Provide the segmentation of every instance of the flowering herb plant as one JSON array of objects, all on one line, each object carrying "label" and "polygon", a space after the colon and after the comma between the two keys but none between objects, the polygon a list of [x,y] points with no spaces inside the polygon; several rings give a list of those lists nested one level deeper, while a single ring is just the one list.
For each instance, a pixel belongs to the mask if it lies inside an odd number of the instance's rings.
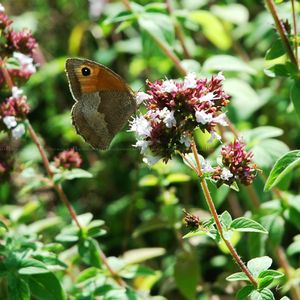
[{"label": "flowering herb plant", "polygon": [[[168,1],[156,3],[152,1],[54,1],[37,3],[29,0],[25,15],[8,17],[20,13],[21,2],[0,4],[0,300],[46,300],[176,300],[237,299],[264,300],[283,299],[300,300],[299,245],[299,220],[300,216],[298,180],[299,150],[289,151],[288,147],[299,148],[298,119],[300,90],[297,27],[297,2],[265,0],[268,11],[262,5],[252,0],[246,2]],[[64,73],[65,59],[70,56],[87,57],[109,66],[132,84],[139,109],[129,121],[129,127],[117,135],[108,151],[98,152],[85,145],[72,127],[70,117],[71,98]],[[292,25],[279,19],[279,15],[293,15]],[[269,26],[271,15],[276,26]],[[284,133],[283,140],[277,138]]]}]

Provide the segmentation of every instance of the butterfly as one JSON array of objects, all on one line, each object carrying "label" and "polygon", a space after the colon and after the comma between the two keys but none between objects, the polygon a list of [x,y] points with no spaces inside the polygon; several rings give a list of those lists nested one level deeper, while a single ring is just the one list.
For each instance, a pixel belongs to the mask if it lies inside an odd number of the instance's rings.
[{"label": "butterfly", "polygon": [[117,132],[123,128],[130,117],[137,109],[136,98],[134,93],[124,80],[117,74],[107,67],[91,60],[78,58],[67,58],[65,68],[71,93],[75,101],[71,111],[72,117],[72,122],[78,134],[83,137],[86,142],[90,144],[93,148],[100,149],[107,149]]}]

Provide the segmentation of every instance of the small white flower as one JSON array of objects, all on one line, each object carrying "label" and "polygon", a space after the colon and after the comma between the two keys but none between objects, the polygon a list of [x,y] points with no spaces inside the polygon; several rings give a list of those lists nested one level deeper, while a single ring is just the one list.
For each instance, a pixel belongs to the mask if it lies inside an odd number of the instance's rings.
[{"label": "small white flower", "polygon": [[203,163],[202,161],[201,170],[203,173],[210,173],[214,172],[214,169],[211,165],[209,161],[204,161]]},{"label": "small white flower", "polygon": [[161,158],[162,157],[156,156],[147,155],[143,158],[143,162],[149,165],[150,166],[151,166],[158,162]]},{"label": "small white flower", "polygon": [[17,59],[24,70],[30,73],[34,73],[36,72],[36,68],[34,64],[33,59],[29,56],[23,54],[19,52],[14,52],[13,55],[14,58]]},{"label": "small white flower", "polygon": [[164,92],[170,93],[175,92],[179,91],[178,90],[178,89],[174,81],[172,80],[165,80],[162,85],[161,87],[161,91]]},{"label": "small white flower", "polygon": [[196,75],[194,72],[191,72],[186,75],[184,80],[183,89],[194,88],[196,88],[197,84],[197,80]]},{"label": "small white flower", "polygon": [[226,115],[227,114],[223,113],[214,118],[213,119],[214,122],[219,124],[223,126],[227,126],[228,124],[226,120]]},{"label": "small white flower", "polygon": [[222,71],[218,73],[216,77],[216,79],[221,80],[225,80],[225,76],[223,75]]},{"label": "small white flower", "polygon": [[138,137],[143,137],[150,136],[151,130],[151,126],[147,119],[144,118],[144,116],[136,116],[130,123],[130,129],[127,131],[135,132]]},{"label": "small white flower", "polygon": [[165,123],[167,128],[170,128],[176,125],[176,120],[174,116],[174,111],[172,110],[173,111],[167,110],[169,109],[165,107],[164,109],[160,111],[159,115],[163,121]]},{"label": "small white flower", "polygon": [[208,93],[200,98],[200,100],[199,98],[200,102],[210,102],[208,103],[212,104],[212,100],[216,99],[215,98],[215,96],[213,92],[210,92]]},{"label": "small white flower", "polygon": [[1,3],[0,5],[0,12],[3,12],[1,13],[5,12],[5,9],[3,5]]},{"label": "small white flower", "polygon": [[106,1],[100,0],[88,0],[89,4],[89,16],[90,14],[91,18],[96,19],[100,16],[103,11],[104,7],[105,7]]},{"label": "small white flower", "polygon": [[138,140],[134,146],[135,147],[137,147],[141,148],[141,153],[144,154],[148,149],[150,142],[151,141],[139,140]]},{"label": "small white flower", "polygon": [[202,125],[209,123],[213,120],[213,117],[211,113],[207,113],[201,110],[202,111],[196,111],[195,113],[196,121],[199,123],[204,124]]},{"label": "small white flower", "polygon": [[223,168],[222,171],[221,175],[220,173],[220,178],[225,181],[228,181],[232,176],[233,178],[233,174],[230,172],[231,171],[225,168]]},{"label": "small white flower", "polygon": [[222,143],[221,138],[221,136],[214,131],[212,131],[210,132],[211,136],[208,140],[208,141],[206,142],[211,143],[216,139],[220,142]]},{"label": "small white flower", "polygon": [[18,98],[18,97],[22,96],[23,92],[23,90],[18,88],[17,86],[13,86],[12,89],[12,95],[14,98]]},{"label": "small white flower", "polygon": [[182,135],[181,136],[179,141],[182,145],[183,143],[186,147],[190,147],[191,145],[191,140],[189,136],[185,134],[184,134]]},{"label": "small white flower", "polygon": [[7,128],[10,129],[16,126],[17,124],[17,122],[14,116],[5,116],[3,119],[3,121]]},{"label": "small white flower", "polygon": [[25,128],[24,124],[20,124],[12,130],[12,135],[14,139],[19,139],[25,132]]},{"label": "small white flower", "polygon": [[146,100],[148,100],[152,98],[152,96],[146,93],[142,92],[138,92],[136,96],[136,101],[137,105],[139,105],[145,101]]}]

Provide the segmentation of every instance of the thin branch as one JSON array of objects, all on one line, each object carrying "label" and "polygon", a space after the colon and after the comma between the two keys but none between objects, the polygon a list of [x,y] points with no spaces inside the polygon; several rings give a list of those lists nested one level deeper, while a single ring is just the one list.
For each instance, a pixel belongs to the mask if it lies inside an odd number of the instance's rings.
[{"label": "thin branch", "polygon": [[291,46],[288,39],[288,35],[284,26],[278,15],[275,4],[273,0],[265,0],[267,6],[274,20],[276,28],[285,47],[288,55],[292,63],[298,68],[298,64],[296,58],[294,54]]},{"label": "thin branch", "polygon": [[172,50],[155,35],[156,34],[149,31],[148,32],[148,33],[155,41],[160,48],[166,55],[166,56],[170,58],[173,62],[180,74],[184,76],[188,73],[186,69],[183,66],[180,60]]},{"label": "thin branch", "polygon": [[292,8],[293,21],[294,33],[294,47],[296,60],[297,64],[297,69],[299,66],[298,49],[298,43],[297,26],[296,12],[295,5],[295,0],[291,0]]},{"label": "thin branch", "polygon": [[[53,178],[53,173],[51,169],[50,164],[45,151],[36,133],[30,123],[28,119],[27,120],[29,134],[33,141],[35,143],[42,158],[43,164],[45,168],[52,186],[57,192],[61,201],[62,201],[69,211],[73,220],[76,224],[80,231],[81,230],[81,226],[78,220],[76,213],[68,199],[62,188],[61,184],[54,183]],[[123,280],[111,267],[108,262],[108,260],[104,252],[99,248],[99,255],[104,265],[105,265],[112,276],[120,286],[124,287],[127,284]],[[14,85],[10,75],[4,65],[2,60],[0,58],[0,67],[3,73],[4,78],[7,85],[11,90]]]},{"label": "thin branch", "polygon": [[172,0],[166,0],[166,6],[169,13],[172,18],[173,16],[174,23],[175,33],[181,45],[185,58],[189,59],[193,58],[192,57],[185,43],[184,36],[182,29],[178,21],[174,15],[174,11],[172,3]]},{"label": "thin branch", "polygon": [[131,5],[129,1],[127,0],[122,0],[123,5],[125,6],[128,11],[132,11]]},{"label": "thin branch", "polygon": [[[219,217],[212,199],[205,179],[201,178],[201,182],[200,182],[205,198],[207,204],[214,220],[218,231],[220,235],[220,236],[225,243],[227,247],[235,261],[248,278],[255,288],[257,287],[257,283],[255,279],[232,245],[231,242],[224,237],[223,228],[219,219]],[[201,166],[196,147],[195,142],[193,142],[191,147],[196,161],[198,173],[201,177],[202,173],[201,170]]]}]

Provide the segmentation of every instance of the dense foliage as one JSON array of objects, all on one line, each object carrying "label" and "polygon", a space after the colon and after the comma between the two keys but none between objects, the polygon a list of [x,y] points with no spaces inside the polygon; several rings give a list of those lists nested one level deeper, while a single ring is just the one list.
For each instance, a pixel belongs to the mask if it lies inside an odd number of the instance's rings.
[{"label": "dense foliage", "polygon": [[[299,172],[300,142],[300,92],[297,25],[300,7],[296,1],[230,1],[189,0],[177,1],[163,1],[49,0],[5,1],[0,6],[0,202],[0,299],[84,300],[141,299],[253,299],[300,299],[300,222]],[[67,57],[85,57],[106,65],[122,76],[135,92],[140,107],[125,129],[117,134],[108,150],[96,151],[83,141],[72,125],[70,113],[73,102],[64,70]]]}]

